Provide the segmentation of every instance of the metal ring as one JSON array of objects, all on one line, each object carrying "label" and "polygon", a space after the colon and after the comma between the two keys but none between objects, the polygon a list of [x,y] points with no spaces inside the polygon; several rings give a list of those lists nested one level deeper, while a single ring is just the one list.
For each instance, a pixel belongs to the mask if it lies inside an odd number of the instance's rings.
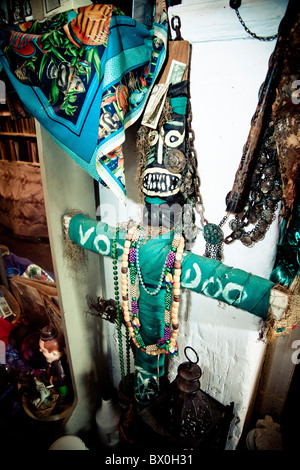
[{"label": "metal ring", "polygon": [[[197,364],[199,360],[198,354],[197,353],[192,347],[188,346],[186,346],[184,350],[184,353],[186,358],[189,362],[193,364]],[[197,360],[195,361],[191,361],[188,356],[186,352],[187,349],[191,349],[194,353],[196,356]]]},{"label": "metal ring", "polygon": [[[176,31],[176,29],[181,27],[181,21],[179,16],[175,15],[176,16],[172,16],[171,21],[171,25],[173,30]],[[174,24],[175,18],[178,22],[179,23],[175,26]]]},{"label": "metal ring", "polygon": [[[180,29],[181,27],[181,22],[180,17],[176,15],[171,18],[171,25],[172,29],[176,32],[176,39],[175,37],[174,41],[179,40],[183,40]],[[175,26],[174,22],[176,18],[177,22],[178,20],[178,24]]]}]

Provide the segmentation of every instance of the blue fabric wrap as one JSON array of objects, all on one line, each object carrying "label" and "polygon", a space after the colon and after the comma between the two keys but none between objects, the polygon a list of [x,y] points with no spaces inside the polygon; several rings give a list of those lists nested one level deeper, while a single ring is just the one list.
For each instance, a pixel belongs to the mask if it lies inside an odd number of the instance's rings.
[{"label": "blue fabric wrap", "polygon": [[[246,311],[265,319],[268,314],[270,295],[271,289],[275,286],[274,282],[239,269],[227,266],[216,260],[203,257],[190,252],[185,252],[182,261],[181,285],[183,287]],[[111,256],[111,244],[114,234],[114,229],[106,224],[94,220],[81,214],[78,214],[71,219],[69,229],[69,235],[72,241],[85,248],[100,254]],[[150,240],[140,248],[140,260],[144,281],[151,285],[157,285],[163,263],[169,250],[171,241],[167,234]],[[121,228],[118,240],[118,255],[120,260],[126,235],[125,230]],[[87,238],[88,230],[92,231]]]},{"label": "blue fabric wrap", "polygon": [[[45,22],[20,25],[8,30],[0,30],[0,63],[28,111],[32,114],[71,158],[101,184],[108,187],[125,203],[126,193],[122,145],[125,139],[125,130],[137,120],[141,114],[150,91],[165,59],[168,30],[166,7],[162,9],[161,16],[155,19],[151,30],[129,17],[122,14],[111,5],[94,4],[57,15]],[[154,10],[162,3],[158,0]],[[76,22],[82,21],[79,27]]]}]

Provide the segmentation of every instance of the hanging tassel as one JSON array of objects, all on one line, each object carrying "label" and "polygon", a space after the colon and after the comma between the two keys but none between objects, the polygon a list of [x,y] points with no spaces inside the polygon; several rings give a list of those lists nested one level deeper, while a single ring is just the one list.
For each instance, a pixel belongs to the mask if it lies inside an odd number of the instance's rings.
[{"label": "hanging tassel", "polygon": [[215,259],[222,262],[223,256],[223,252],[224,236],[223,232],[221,228],[223,226],[229,215],[227,213],[223,218],[219,224],[208,223],[204,226],[203,231],[203,236],[206,243],[205,247],[205,251],[204,255],[205,257]]}]

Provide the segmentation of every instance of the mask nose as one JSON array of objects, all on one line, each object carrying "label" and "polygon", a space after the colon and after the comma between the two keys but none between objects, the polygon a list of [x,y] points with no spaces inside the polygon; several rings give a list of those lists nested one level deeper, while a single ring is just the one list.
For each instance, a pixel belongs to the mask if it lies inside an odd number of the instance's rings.
[{"label": "mask nose", "polygon": [[163,162],[163,152],[164,134],[164,130],[165,129],[161,128],[160,133],[158,138],[158,142],[157,159],[157,161],[160,166]]}]

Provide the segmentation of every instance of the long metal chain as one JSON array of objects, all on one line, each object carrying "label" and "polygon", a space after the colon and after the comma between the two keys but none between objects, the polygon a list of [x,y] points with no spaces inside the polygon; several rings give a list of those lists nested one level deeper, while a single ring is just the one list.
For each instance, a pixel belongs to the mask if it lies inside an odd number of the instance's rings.
[{"label": "long metal chain", "polygon": [[[187,114],[187,124],[188,142],[191,161],[194,168],[194,174],[195,196],[195,208],[200,217],[201,229],[208,223],[204,216],[205,209],[203,203],[203,199],[200,190],[201,183],[200,178],[198,171],[198,161],[197,152],[194,146],[195,133],[192,127],[192,120],[193,118],[191,105],[190,84],[188,79],[188,91]],[[190,79],[190,70],[191,58],[190,56],[189,65],[189,72],[188,74]],[[192,50],[190,47],[190,55]]]},{"label": "long metal chain", "polygon": [[246,25],[241,16],[237,8],[236,7],[235,11],[238,18],[241,24],[244,28],[246,32],[254,38],[261,41],[271,41],[277,38],[278,36],[278,34],[270,36],[263,37],[257,35],[251,31],[249,29]]},{"label": "long metal chain", "polygon": [[[191,58],[192,48],[190,44],[190,54],[188,62],[188,89],[187,112],[187,137],[191,162],[193,167],[194,174],[195,198],[195,208],[200,216],[200,221],[202,230],[207,221],[204,217],[204,209],[202,196],[200,192],[201,181],[198,172],[198,161],[197,152],[194,146],[195,133],[192,127],[192,118],[193,120],[191,104],[190,83],[190,78]],[[172,29],[176,32],[176,37],[173,41],[179,40],[183,40],[181,33],[181,21],[179,16],[176,15],[171,18],[171,25]]]},{"label": "long metal chain", "polygon": [[200,177],[198,173],[198,161],[197,154],[196,150],[194,146],[195,135],[194,131],[191,126],[192,118],[192,112],[190,102],[188,99],[187,127],[190,157],[194,168],[194,174],[195,196],[195,208],[200,217],[201,228],[203,228],[207,221],[204,217],[204,209],[202,196],[200,192],[200,185],[201,187]]}]

